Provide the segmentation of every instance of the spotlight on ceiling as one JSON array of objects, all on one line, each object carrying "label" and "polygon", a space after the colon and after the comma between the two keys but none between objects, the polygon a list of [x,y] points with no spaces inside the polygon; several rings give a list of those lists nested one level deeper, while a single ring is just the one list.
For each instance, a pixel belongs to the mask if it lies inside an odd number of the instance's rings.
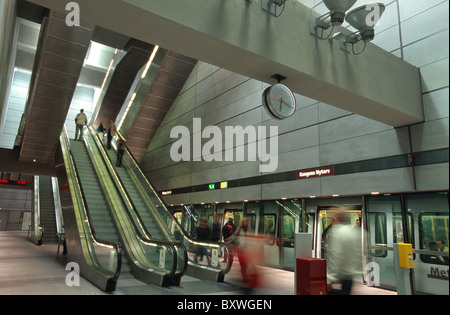
[{"label": "spotlight on ceiling", "polygon": [[[284,12],[285,5],[287,0],[261,0],[261,8],[266,11],[278,17]],[[282,7],[281,12],[277,12],[277,7]]]},{"label": "spotlight on ceiling", "polygon": [[338,26],[342,24],[344,20],[345,14],[345,12],[351,8],[356,2],[358,0],[323,0],[324,3],[330,11],[331,20],[331,24],[334,26]]},{"label": "spotlight on ceiling", "polygon": [[[333,33],[334,26],[338,26],[342,24],[344,20],[345,12],[351,8],[355,4],[357,0],[324,0],[323,2],[330,11],[327,13],[317,18],[313,21],[310,21],[310,32],[318,37],[322,39],[326,39],[330,38]],[[328,37],[323,37],[324,30],[333,27]],[[330,18],[330,20],[326,21],[327,18]]]},{"label": "spotlight on ceiling", "polygon": [[[341,41],[341,48],[347,50],[347,46],[349,43],[352,47],[352,50],[355,55],[360,54],[364,51],[367,42],[374,39],[375,35],[374,27],[376,26],[385,10],[385,5],[382,3],[369,3],[359,7],[349,12],[345,18],[345,19],[350,25],[358,30],[357,32],[351,34],[344,37]],[[364,42],[363,50],[358,53],[355,53],[354,46],[356,43],[362,41]]]}]

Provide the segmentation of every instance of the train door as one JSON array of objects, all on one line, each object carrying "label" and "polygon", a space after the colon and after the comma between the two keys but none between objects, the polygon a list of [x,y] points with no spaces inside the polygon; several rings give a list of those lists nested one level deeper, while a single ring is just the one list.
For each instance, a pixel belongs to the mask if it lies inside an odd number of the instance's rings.
[{"label": "train door", "polygon": [[[367,248],[372,262],[376,264],[379,274],[379,279],[375,285],[386,288],[396,289],[396,281],[394,267],[393,244],[400,242],[412,243],[414,258],[414,268],[410,270],[410,276],[413,292],[431,294],[448,294],[449,290],[448,283],[448,250],[445,246],[449,240],[448,198],[447,194],[436,194],[430,193],[426,194],[399,195],[371,197],[367,198],[368,226]],[[444,245],[442,250],[436,247],[438,243]]]},{"label": "train door", "polygon": [[278,202],[280,209],[281,222],[280,222],[281,254],[281,261],[283,269],[293,270],[296,261],[294,245],[295,245],[294,240],[295,233],[313,231],[309,229],[309,225],[313,220],[311,215],[306,213],[301,200],[292,199],[294,200],[285,200]]},{"label": "train door", "polygon": [[385,288],[392,289],[396,289],[396,284],[394,268],[393,243],[396,243],[398,238],[403,238],[403,233],[401,209],[401,198],[397,194],[390,196],[371,196],[367,198],[366,206],[367,208],[367,226],[368,234],[366,247],[371,261],[376,267],[377,279],[374,278],[373,284]]},{"label": "train door", "polygon": [[[331,230],[332,230],[336,207],[318,207],[315,223],[316,224],[314,236],[315,243],[314,246],[315,257],[320,258],[327,259],[329,247],[329,238]],[[345,208],[348,209],[343,211],[347,214],[348,222],[358,233],[357,234],[359,237],[359,244],[358,248],[362,248],[363,230],[361,227],[361,217],[362,213],[360,204],[355,206],[347,207]],[[361,254],[361,271],[362,269],[363,262],[362,260],[363,258]]]},{"label": "train door", "polygon": [[414,277],[414,286],[415,292],[420,293],[444,295],[449,295],[449,252],[448,248],[449,240],[449,221],[448,194],[444,193],[435,194],[431,193],[429,194],[415,194],[406,196],[406,207],[410,215],[414,217],[414,224],[413,245],[415,256],[413,273]]}]

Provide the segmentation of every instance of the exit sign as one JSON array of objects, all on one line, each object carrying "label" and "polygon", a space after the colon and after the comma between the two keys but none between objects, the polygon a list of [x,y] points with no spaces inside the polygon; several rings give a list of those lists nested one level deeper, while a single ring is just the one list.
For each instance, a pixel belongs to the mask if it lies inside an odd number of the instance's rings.
[{"label": "exit sign", "polygon": [[208,186],[208,190],[214,190],[215,188],[215,183],[210,184]]}]

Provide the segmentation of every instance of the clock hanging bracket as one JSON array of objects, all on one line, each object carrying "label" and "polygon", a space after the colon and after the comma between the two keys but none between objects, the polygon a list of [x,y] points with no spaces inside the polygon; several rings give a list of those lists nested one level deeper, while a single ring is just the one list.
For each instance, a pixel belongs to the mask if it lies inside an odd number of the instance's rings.
[{"label": "clock hanging bracket", "polygon": [[279,74],[275,74],[270,77],[274,79],[279,83],[284,80],[288,78],[284,76]]}]

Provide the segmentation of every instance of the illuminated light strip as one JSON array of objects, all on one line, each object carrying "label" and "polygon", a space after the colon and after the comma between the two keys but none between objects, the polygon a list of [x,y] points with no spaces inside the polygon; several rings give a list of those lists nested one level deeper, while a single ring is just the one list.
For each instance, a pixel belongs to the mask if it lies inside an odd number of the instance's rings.
[{"label": "illuminated light strip", "polygon": [[123,115],[117,128],[117,130],[121,130],[120,129],[127,115],[130,108],[133,103],[134,100],[136,96],[136,92],[135,94],[134,92],[131,98]]},{"label": "illuminated light strip", "polygon": [[[105,86],[110,73],[114,63],[115,57],[117,54],[119,50],[117,49],[115,49],[114,55],[112,59],[111,60],[106,73],[104,79],[100,88],[100,92],[99,95],[102,95],[103,90]],[[92,112],[95,113],[97,108],[99,105],[100,97],[99,97],[94,107]],[[94,120],[91,116],[91,120],[93,123],[98,116],[98,111],[97,114]]]},{"label": "illuminated light strip", "polygon": [[[141,76],[141,79],[144,79],[146,76],[154,59],[159,48],[158,44],[157,46],[156,44],[149,59],[147,63]],[[120,130],[131,106],[136,96],[136,92],[135,94],[134,92],[121,119],[118,125],[117,130]]]},{"label": "illuminated light strip", "polygon": [[[110,62],[109,66],[103,81],[102,85],[100,89],[101,90],[103,89],[105,85],[110,72],[114,62],[114,59],[115,57],[113,57]],[[114,56],[117,54],[118,50],[117,48],[114,53]]]},{"label": "illuminated light strip", "polygon": [[146,76],[148,71],[159,48],[158,44],[157,46],[156,44],[151,55],[149,59],[141,76],[141,79],[144,79]]}]

